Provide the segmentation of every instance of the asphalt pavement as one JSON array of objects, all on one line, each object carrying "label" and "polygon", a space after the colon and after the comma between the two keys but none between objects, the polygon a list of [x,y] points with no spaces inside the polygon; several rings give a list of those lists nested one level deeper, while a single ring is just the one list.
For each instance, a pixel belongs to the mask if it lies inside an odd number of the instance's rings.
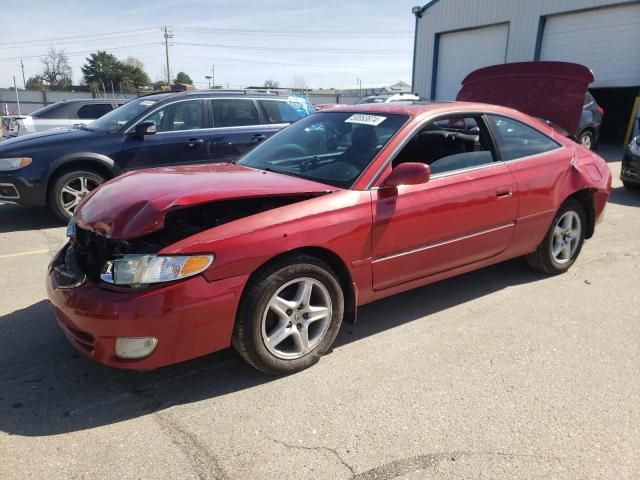
[{"label": "asphalt pavement", "polygon": [[64,338],[46,301],[43,276],[50,258],[64,242],[64,229],[44,210],[0,204],[0,479],[404,479],[640,479],[640,192],[625,191],[618,180],[620,149],[602,149],[614,174],[614,187],[604,219],[568,274],[550,278],[531,271],[521,259],[514,260],[386,299],[362,308],[356,325],[344,325],[332,352],[309,370],[279,379],[257,373],[230,350],[182,364],[144,373],[120,371],[99,366],[77,354]]}]

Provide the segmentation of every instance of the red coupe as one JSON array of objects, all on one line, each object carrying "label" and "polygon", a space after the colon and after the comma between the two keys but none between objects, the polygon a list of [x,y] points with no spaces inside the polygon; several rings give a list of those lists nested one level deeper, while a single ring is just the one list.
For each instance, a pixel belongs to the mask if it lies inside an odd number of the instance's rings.
[{"label": "red coupe", "polygon": [[[459,98],[489,102],[371,104],[331,108],[302,119],[261,144],[236,163],[156,168],[120,176],[86,195],[68,226],[69,242],[52,261],[47,279],[49,298],[65,335],[78,350],[102,364],[145,371],[233,346],[251,365],[273,375],[308,368],[330,349],[343,321],[354,321],[357,307],[390,295],[522,255],[533,268],[551,275],[569,270],[601,217],[610,192],[611,174],[604,160],[532,117],[542,117],[575,132],[591,72],[579,66],[564,64],[545,65],[544,73],[534,75],[528,63],[471,74],[465,81]],[[523,87],[535,105],[520,97]],[[519,111],[496,104],[518,106]]]}]

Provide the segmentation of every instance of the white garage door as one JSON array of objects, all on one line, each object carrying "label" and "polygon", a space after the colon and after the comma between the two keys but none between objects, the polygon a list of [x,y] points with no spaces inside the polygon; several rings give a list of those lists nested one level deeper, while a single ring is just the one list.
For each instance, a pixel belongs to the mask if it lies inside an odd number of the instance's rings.
[{"label": "white garage door", "polygon": [[569,61],[586,65],[593,71],[595,78],[594,87],[616,87],[640,85],[640,3],[571,14],[565,14],[547,17],[544,29],[540,55],[541,60]]},{"label": "white garage door", "polygon": [[472,71],[482,67],[505,63],[506,50],[508,34],[508,28],[507,24],[492,26],[450,33],[444,33],[440,35],[438,53],[436,80],[435,98],[439,100],[454,100],[461,86],[461,81]]}]

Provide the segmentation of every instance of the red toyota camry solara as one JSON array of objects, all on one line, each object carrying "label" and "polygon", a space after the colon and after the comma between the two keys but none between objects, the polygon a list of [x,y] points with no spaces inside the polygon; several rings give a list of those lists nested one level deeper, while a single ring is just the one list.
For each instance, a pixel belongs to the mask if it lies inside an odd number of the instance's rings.
[{"label": "red toyota camry solara", "polygon": [[[601,217],[609,195],[611,174],[605,161],[532,117],[542,117],[572,132],[576,126],[591,73],[583,67],[569,64],[546,65],[543,77],[526,63],[477,71],[466,79],[458,98],[488,102],[380,104],[335,107],[304,118],[264,142],[235,163],[156,168],[124,174],[91,192],[76,210],[68,228],[69,242],[52,261],[47,278],[48,296],[69,342],[88,357],[112,367],[147,370],[204,355],[233,345],[248,362],[261,371],[274,374],[294,372],[313,365],[330,348],[344,320],[354,320],[357,307],[381,298],[515,257],[526,256],[533,268],[552,275],[569,270]],[[498,103],[515,105],[520,111],[502,106]]]}]

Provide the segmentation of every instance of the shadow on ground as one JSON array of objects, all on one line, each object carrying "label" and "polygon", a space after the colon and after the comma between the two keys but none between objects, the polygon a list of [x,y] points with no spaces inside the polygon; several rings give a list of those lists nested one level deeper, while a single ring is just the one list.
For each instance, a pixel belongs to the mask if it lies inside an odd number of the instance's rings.
[{"label": "shadow on ground", "polygon": [[[12,434],[28,436],[43,436],[87,429],[131,419],[175,405],[213,398],[269,382],[278,382],[278,378],[266,376],[247,366],[232,349],[189,362],[144,373],[116,370],[95,364],[76,353],[63,336],[46,301],[42,301],[0,318],[0,404],[0,430]],[[430,322],[428,315],[498,291],[509,286],[536,281],[544,278],[529,270],[521,260],[514,260],[392,297],[361,308],[357,325],[344,324],[335,348],[350,348],[348,344],[415,320]]]},{"label": "shadow on ground", "polygon": [[24,207],[0,202],[0,233],[4,233],[16,231],[26,231],[60,227],[65,226],[63,222],[55,217],[46,207]]},{"label": "shadow on ground", "polygon": [[640,189],[628,189],[621,186],[619,187],[612,188],[609,199],[609,202],[621,205],[628,206],[633,206],[637,207],[640,206]]}]

